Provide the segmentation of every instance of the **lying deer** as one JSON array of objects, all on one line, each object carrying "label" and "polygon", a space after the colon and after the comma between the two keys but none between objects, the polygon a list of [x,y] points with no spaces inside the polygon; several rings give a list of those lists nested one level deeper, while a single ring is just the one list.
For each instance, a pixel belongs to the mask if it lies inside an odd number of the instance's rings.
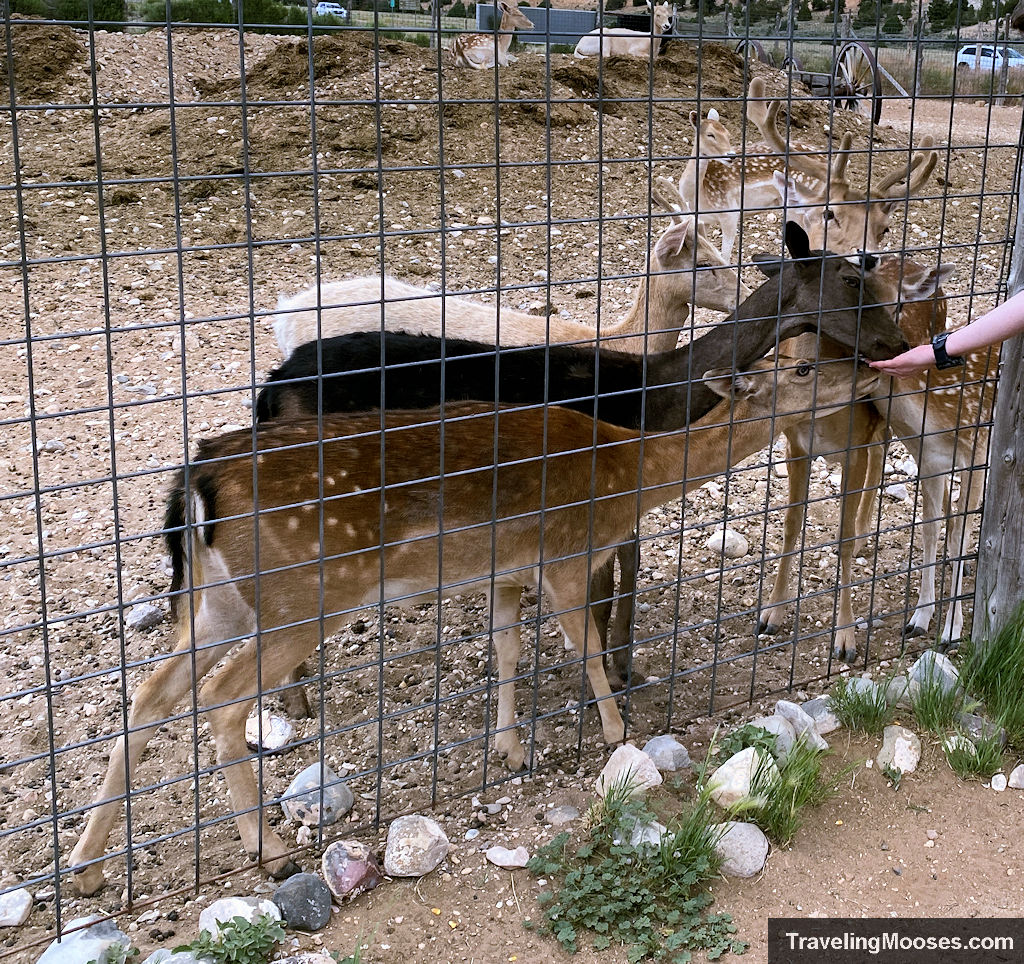
[{"label": "lying deer", "polygon": [[651,13],[651,29],[649,33],[622,28],[600,27],[583,36],[578,42],[574,51],[574,56],[581,59],[588,57],[636,56],[650,59],[658,53],[664,34],[671,28],[672,12],[669,3],[661,3],[655,6],[648,0],[647,5]]},{"label": "lying deer", "polygon": [[[526,759],[516,731],[513,682],[520,649],[520,592],[538,578],[585,667],[608,744],[621,742],[625,730],[596,649],[597,630],[588,606],[589,567],[602,561],[631,531],[638,514],[668,502],[766,445],[791,417],[804,418],[808,406],[843,404],[874,387],[877,375],[842,362],[820,369],[796,360],[776,372],[773,363],[760,362],[756,374],[707,373],[706,385],[732,400],[717,407],[699,428],[644,437],[568,409],[462,404],[447,405],[441,445],[436,412],[388,413],[382,429],[380,413],[324,416],[259,426],[254,456],[251,429],[232,432],[201,443],[186,477],[181,473],[167,505],[167,535],[174,571],[172,590],[193,592],[191,607],[177,600],[178,640],[174,656],[163,660],[133,696],[125,739],[116,740],[94,808],[71,857],[80,892],[91,895],[103,885],[103,850],[136,765],[153,733],[205,676],[198,702],[207,716],[243,845],[276,877],[294,872],[287,846],[268,824],[246,748],[243,725],[258,692],[279,682],[357,610],[386,603],[408,603],[476,590],[488,593],[499,680],[496,747],[514,769]],[[682,479],[684,465],[701,466],[700,474]]]},{"label": "lying deer", "polygon": [[496,65],[507,66],[516,59],[509,52],[514,33],[517,28],[532,29],[534,23],[510,0],[497,0],[497,9],[501,11],[501,18],[497,33],[491,34],[472,33],[458,35],[449,47],[448,56],[450,65],[456,67],[469,67],[475,69],[490,69]]},{"label": "lying deer", "polygon": [[[522,404],[556,402],[627,428],[661,431],[679,428],[706,414],[719,399],[693,373],[719,367],[747,368],[787,338],[805,332],[826,333],[850,353],[888,358],[905,344],[884,308],[861,310],[861,289],[866,287],[868,300],[878,300],[857,264],[808,250],[806,234],[795,224],[787,225],[787,243],[793,260],[774,263],[773,277],[747,298],[730,319],[717,324],[685,347],[644,358],[603,350],[566,346],[503,349],[496,357],[492,344],[408,336],[392,333],[371,332],[302,345],[270,378],[254,404],[258,421],[298,417],[318,412],[363,411],[381,404],[393,409],[432,407],[442,400],[495,400]],[[620,602],[610,640],[607,631],[614,579],[610,562],[598,572],[592,592],[601,640],[613,653],[615,685],[625,683],[628,667],[638,552],[632,541],[618,549],[621,575]],[[290,705],[290,713],[304,710],[301,701]],[[684,404],[679,404],[679,388],[686,388]]]},{"label": "lying deer", "polygon": [[678,212],[672,201],[655,188],[654,197],[669,214],[671,221],[652,245],[646,276],[639,282],[631,308],[618,323],[595,327],[556,316],[543,317],[409,285],[390,277],[370,276],[312,286],[295,295],[279,299],[273,327],[282,355],[288,357],[299,345],[324,337],[360,331],[383,329],[499,343],[503,346],[557,343],[592,343],[598,336],[607,347],[630,352],[667,351],[674,347],[692,306],[730,312],[751,293],[736,271],[697,227],[694,217]]}]

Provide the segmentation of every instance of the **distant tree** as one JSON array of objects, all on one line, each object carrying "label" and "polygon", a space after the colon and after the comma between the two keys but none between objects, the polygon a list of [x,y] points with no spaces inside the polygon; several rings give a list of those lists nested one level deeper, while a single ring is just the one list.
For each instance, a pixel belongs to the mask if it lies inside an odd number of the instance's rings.
[{"label": "distant tree", "polygon": [[881,28],[882,32],[888,34],[897,34],[902,32],[904,24],[902,19],[894,9],[888,15]]},{"label": "distant tree", "polygon": [[933,29],[941,29],[945,23],[950,14],[951,10],[955,10],[955,5],[948,0],[930,0],[928,7],[928,17]]},{"label": "distant tree", "polygon": [[813,19],[812,12],[809,0],[801,0],[798,10],[796,20],[803,22],[812,21]]},{"label": "distant tree", "polygon": [[829,0],[811,0],[811,9],[816,12],[820,12],[832,9],[833,5]]},{"label": "distant tree", "polygon": [[447,12],[447,16],[455,18],[465,18],[468,16],[464,5],[461,0],[456,0],[454,2]]}]

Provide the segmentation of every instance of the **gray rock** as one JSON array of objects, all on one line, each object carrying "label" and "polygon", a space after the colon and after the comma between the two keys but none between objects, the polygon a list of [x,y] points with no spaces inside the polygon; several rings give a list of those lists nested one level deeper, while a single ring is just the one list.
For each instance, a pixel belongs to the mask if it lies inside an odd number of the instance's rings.
[{"label": "gray rock", "polygon": [[167,948],[161,948],[156,950],[144,960],[141,964],[212,964],[213,958],[199,957],[188,951],[175,952]]},{"label": "gray rock", "polygon": [[554,808],[545,814],[545,821],[552,826],[561,826],[572,822],[580,817],[580,811],[575,807],[566,805]]},{"label": "gray rock", "polygon": [[[292,820],[307,826],[328,825],[332,824],[349,812],[355,803],[353,793],[335,772],[325,763],[321,772],[320,764],[314,763],[302,770],[292,781],[285,793],[282,806],[286,815]],[[324,787],[322,808],[321,809],[320,785]]]},{"label": "gray rock", "polygon": [[492,846],[485,853],[486,860],[495,865],[507,869],[517,869],[525,867],[530,858],[530,854],[524,845],[511,850],[503,846]]},{"label": "gray rock", "polygon": [[960,725],[973,741],[988,740],[994,739],[998,741],[999,745],[1005,747],[1007,739],[1006,730],[978,715],[961,711],[957,718]]},{"label": "gray rock", "polygon": [[749,543],[743,535],[729,528],[723,528],[715,531],[708,539],[706,545],[708,549],[719,553],[727,558],[741,558],[749,552]]},{"label": "gray rock", "polygon": [[288,927],[302,931],[313,932],[322,928],[330,919],[332,900],[331,891],[321,878],[315,874],[301,873],[288,878],[274,893],[272,899],[281,912],[282,918]]},{"label": "gray rock", "polygon": [[886,726],[883,732],[883,745],[876,757],[876,762],[879,768],[883,769],[887,766],[905,773],[913,772],[916,768],[921,756],[921,744],[917,736],[910,730],[905,727],[897,725]]},{"label": "gray rock", "polygon": [[436,821],[422,815],[409,815],[395,819],[389,828],[384,860],[384,870],[389,876],[408,877],[421,877],[435,869],[446,857],[450,846],[448,838]]},{"label": "gray rock", "polygon": [[785,718],[781,716],[761,716],[750,721],[750,725],[763,729],[776,737],[775,744],[776,748],[773,755],[780,762],[786,759],[796,740],[796,733],[791,723]]},{"label": "gray rock", "polygon": [[775,715],[785,718],[792,726],[797,737],[803,740],[816,750],[824,750],[828,748],[828,744],[817,731],[815,720],[804,711],[800,705],[790,701],[781,700],[776,703],[775,710]]},{"label": "gray rock", "polygon": [[755,806],[762,806],[766,801],[763,796],[755,798],[750,797],[751,783],[760,770],[768,786],[774,785],[781,778],[777,766],[771,754],[753,747],[748,747],[733,756],[713,772],[708,782],[711,797],[714,802],[725,809],[731,809],[742,801],[748,801]]},{"label": "gray rock", "polygon": [[0,895],[0,926],[5,927],[21,926],[27,920],[31,912],[33,901],[31,893],[24,888]]},{"label": "gray rock", "polygon": [[654,762],[648,755],[633,745],[628,743],[620,746],[615,750],[596,781],[596,791],[602,798],[610,786],[628,781],[633,788],[633,794],[639,794],[651,787],[662,784],[663,779]]},{"label": "gray rock", "polygon": [[220,925],[231,921],[236,917],[241,917],[245,920],[251,922],[268,915],[272,920],[281,920],[281,914],[275,903],[268,899],[253,897],[230,897],[216,900],[199,914],[198,928],[200,932],[207,931],[215,941],[220,935]]},{"label": "gray rock", "polygon": [[164,610],[150,603],[133,604],[127,611],[124,620],[126,629],[134,631],[143,631],[153,627],[162,621],[165,615]]},{"label": "gray rock", "polygon": [[972,740],[963,734],[954,734],[943,740],[943,746],[944,750],[947,754],[961,750],[968,752],[973,756],[976,755],[976,747]]},{"label": "gray rock", "polygon": [[253,715],[246,719],[245,730],[246,743],[250,749],[257,749],[267,752],[279,751],[290,743],[294,734],[294,727],[285,719],[264,710],[259,716]]},{"label": "gray rock", "polygon": [[839,721],[832,709],[830,701],[827,695],[803,702],[800,706],[804,711],[814,722],[816,730],[820,735],[824,735],[837,729],[840,725]]},{"label": "gray rock", "polygon": [[328,846],[322,857],[321,868],[328,887],[335,898],[340,901],[354,898],[378,886],[382,879],[382,873],[376,857],[367,845],[353,840],[344,840],[335,842]]},{"label": "gray rock", "polygon": [[47,440],[39,445],[38,451],[42,453],[62,453],[67,450],[65,444],[59,440]]},{"label": "gray rock", "polygon": [[909,675],[910,679],[923,686],[930,684],[940,686],[943,692],[949,692],[960,687],[958,671],[948,657],[933,650],[928,650],[921,655],[911,668]]},{"label": "gray rock", "polygon": [[1019,764],[1011,773],[1008,780],[1008,787],[1012,789],[1024,789],[1024,764]]},{"label": "gray rock", "polygon": [[910,680],[906,675],[897,675],[885,681],[885,694],[887,703],[891,706],[895,705],[907,708],[911,707],[919,689],[919,684],[915,681]]},{"label": "gray rock", "polygon": [[997,773],[992,776],[990,783],[991,789],[997,792],[1002,792],[1006,790],[1008,783],[1007,777],[1002,773]]},{"label": "gray rock", "polygon": [[722,858],[721,872],[727,876],[748,878],[756,875],[763,870],[769,850],[769,843],[763,832],[754,824],[730,821],[712,829],[717,830],[725,828],[716,844],[716,850]]},{"label": "gray rock", "polygon": [[879,692],[879,687],[874,681],[867,677],[850,677],[847,681],[847,691],[853,694],[863,695],[872,700],[877,699]]},{"label": "gray rock", "polygon": [[656,848],[660,846],[661,841],[668,828],[656,821],[644,822],[637,819],[630,821],[625,821],[617,827],[613,833],[612,839],[614,844],[620,845],[628,841],[629,845],[635,848]]},{"label": "gray rock", "polygon": [[53,941],[39,959],[37,964],[85,964],[94,960],[98,964],[108,964],[112,961],[120,960],[123,953],[130,945],[130,938],[118,928],[113,920],[98,921],[80,930],[76,929],[95,920],[95,916],[75,919],[66,924],[62,933],[62,939]]},{"label": "gray rock", "polygon": [[655,737],[646,743],[643,750],[652,760],[660,772],[672,772],[691,767],[691,761],[687,749],[672,736],[667,734]]}]

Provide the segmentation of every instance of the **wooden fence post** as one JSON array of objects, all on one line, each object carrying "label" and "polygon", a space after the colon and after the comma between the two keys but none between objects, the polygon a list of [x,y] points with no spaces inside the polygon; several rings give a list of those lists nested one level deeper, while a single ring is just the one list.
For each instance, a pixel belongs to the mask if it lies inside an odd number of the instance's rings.
[{"label": "wooden fence post", "polygon": [[[1024,598],[1024,402],[1024,335],[1017,335],[1002,344],[1002,361],[990,440],[989,467],[980,532],[972,637],[982,642],[991,639],[1009,618]],[[1018,212],[1008,288],[1010,296],[1024,287],[1024,168],[1018,156]]]}]

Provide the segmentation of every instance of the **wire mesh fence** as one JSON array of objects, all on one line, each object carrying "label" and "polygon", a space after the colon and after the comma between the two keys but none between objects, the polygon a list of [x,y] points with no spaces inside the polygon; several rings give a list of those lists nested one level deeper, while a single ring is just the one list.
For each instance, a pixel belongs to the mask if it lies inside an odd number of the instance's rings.
[{"label": "wire mesh fence", "polygon": [[[108,907],[95,897],[103,856],[115,890],[132,902],[245,867],[243,847],[278,866],[310,845],[277,806],[302,766],[327,764],[355,795],[345,832],[371,831],[385,819],[549,768],[595,767],[609,739],[640,739],[823,679],[849,661],[872,666],[921,640],[959,638],[983,483],[995,356],[917,382],[873,382],[843,359],[885,356],[978,316],[1005,296],[1020,154],[1020,89],[1008,61],[955,65],[967,43],[956,28],[885,45],[879,28],[858,33],[871,57],[839,58],[848,39],[834,22],[814,29],[677,16],[660,55],[578,58],[544,43],[517,45],[495,28],[474,49],[503,63],[496,71],[458,66],[450,21],[405,11],[399,24],[372,12],[339,24],[311,20],[306,10],[216,3],[187,14],[171,2],[128,13],[91,5],[72,18],[4,13],[2,443],[4,719],[2,889],[33,894],[30,924],[1,940],[16,955],[69,920]],[[620,555],[618,589],[588,576],[612,554]],[[106,761],[123,753],[130,732],[130,778]],[[307,709],[269,752],[284,718]],[[710,115],[717,140],[694,138]],[[759,363],[787,335],[782,360]]]}]

